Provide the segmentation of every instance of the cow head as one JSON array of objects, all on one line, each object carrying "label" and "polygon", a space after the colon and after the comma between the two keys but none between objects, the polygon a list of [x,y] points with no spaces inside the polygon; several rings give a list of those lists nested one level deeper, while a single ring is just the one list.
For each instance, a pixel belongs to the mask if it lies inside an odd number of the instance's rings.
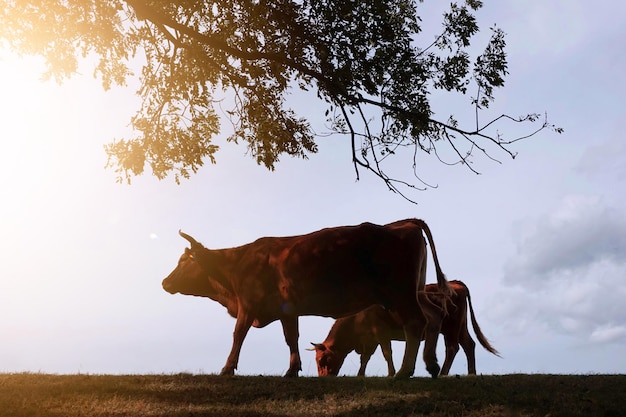
[{"label": "cow head", "polygon": [[206,283],[206,274],[200,264],[200,259],[207,250],[202,245],[189,235],[179,231],[181,236],[190,242],[190,248],[186,248],[184,252],[180,257],[176,268],[163,280],[162,285],[164,289],[171,294],[180,293],[188,295],[204,295]]},{"label": "cow head", "polygon": [[308,350],[315,350],[316,354],[316,361],[318,369],[318,376],[337,376],[346,356],[338,354],[322,343],[311,343],[314,347]]}]

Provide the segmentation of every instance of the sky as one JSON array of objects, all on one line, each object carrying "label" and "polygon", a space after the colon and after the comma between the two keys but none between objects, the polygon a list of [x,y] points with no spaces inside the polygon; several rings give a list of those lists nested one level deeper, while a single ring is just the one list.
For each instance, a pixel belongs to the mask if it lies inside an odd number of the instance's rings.
[{"label": "sky", "polygon": [[[61,85],[39,81],[43,68],[38,58],[17,58],[6,50],[0,50],[0,196],[0,372],[24,372],[110,374],[219,373],[230,350],[235,321],[220,304],[206,298],[167,294],[160,283],[175,266],[187,243],[177,233],[180,228],[212,249],[246,244],[260,237],[304,234],[324,227],[372,222],[381,224],[409,217],[424,218],[432,229],[442,267],[449,279],[460,279],[469,286],[479,325],[503,357],[497,357],[476,346],[478,374],[541,373],[570,374],[626,374],[626,216],[626,139],[623,132],[626,60],[624,51],[626,3],[570,1],[531,2],[513,0],[505,2],[486,2],[478,18],[484,33],[494,22],[506,32],[510,74],[503,89],[498,89],[491,114],[508,113],[514,115],[547,111],[549,120],[566,130],[561,136],[547,131],[515,145],[516,159],[494,151],[501,164],[478,156],[472,161],[480,176],[460,166],[446,166],[424,155],[417,158],[420,177],[438,188],[411,194],[418,204],[408,203],[366,172],[356,181],[348,140],[338,137],[319,138],[320,150],[308,160],[283,158],[273,173],[257,165],[242,146],[226,143],[222,135],[216,165],[207,164],[200,172],[178,185],[171,179],[160,181],[147,173],[126,184],[116,184],[114,171],[105,168],[104,144],[132,134],[127,125],[138,104],[132,85],[104,92],[87,63],[76,76]],[[289,353],[278,322],[261,329],[251,329],[243,345],[238,375],[282,375],[288,368]],[[303,316],[300,321],[301,376],[316,376],[315,355],[304,348],[325,339],[333,319]],[[447,96],[432,96],[434,109],[443,118],[460,107]],[[368,365],[367,375],[386,375],[386,366],[379,350]],[[360,364],[357,354],[349,354],[340,375],[355,375]],[[460,351],[450,374],[467,374],[467,361]],[[393,342],[396,367],[401,363],[403,343]],[[295,97],[293,107],[324,112]],[[428,376],[420,357],[415,376]],[[519,126],[502,126],[502,132],[516,134]],[[435,282],[434,268],[429,265],[427,282]],[[444,357],[440,338],[439,361]]]}]

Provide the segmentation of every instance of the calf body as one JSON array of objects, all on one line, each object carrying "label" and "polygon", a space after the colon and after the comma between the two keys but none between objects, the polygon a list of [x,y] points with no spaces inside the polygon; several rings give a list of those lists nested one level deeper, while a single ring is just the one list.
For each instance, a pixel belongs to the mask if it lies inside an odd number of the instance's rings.
[{"label": "calf body", "polygon": [[[392,377],[395,373],[392,357],[391,340],[405,340],[402,326],[395,315],[379,305],[374,305],[356,314],[336,320],[324,342],[314,345],[319,376],[337,375],[347,355],[353,351],[360,355],[359,376],[364,376],[367,364],[379,344],[388,366],[388,375]],[[462,281],[450,281],[450,286],[454,291],[445,315],[442,306],[444,299],[436,284],[425,285],[425,292],[430,302],[435,306],[439,313],[440,332],[444,337],[446,348],[446,355],[440,375],[447,375],[451,367],[460,345],[466,354],[468,366],[468,374],[476,374],[475,357],[475,343],[467,328],[467,310],[469,305],[470,317],[476,336],[483,347],[491,353],[498,355],[497,351],[492,347],[482,332],[475,318],[469,290]]]},{"label": "calf body", "polygon": [[167,292],[208,297],[222,304],[236,320],[232,348],[221,374],[232,375],[237,366],[242,344],[251,326],[262,327],[276,320],[281,321],[286,342],[290,350],[289,368],[285,376],[297,376],[301,366],[298,344],[298,317],[302,315],[315,315],[335,318],[353,314],[374,304],[379,304],[394,312],[407,340],[402,366],[396,377],[407,378],[413,374],[421,337],[424,332],[436,335],[427,340],[424,357],[428,370],[434,378],[439,372],[436,356],[436,336],[439,330],[437,315],[429,308],[421,309],[419,300],[425,285],[427,247],[423,234],[428,238],[441,291],[448,292],[449,288],[439,264],[431,232],[424,221],[416,219],[407,219],[382,226],[366,223],[360,225],[329,228],[305,235],[288,237],[266,237],[240,247],[212,250],[206,248],[189,235],[180,233],[191,245],[181,256],[176,267],[162,283]]}]

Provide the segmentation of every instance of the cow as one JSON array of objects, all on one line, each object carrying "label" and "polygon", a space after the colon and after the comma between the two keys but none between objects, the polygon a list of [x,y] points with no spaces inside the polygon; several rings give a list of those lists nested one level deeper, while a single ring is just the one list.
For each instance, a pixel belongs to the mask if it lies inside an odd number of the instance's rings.
[{"label": "cow", "polygon": [[[310,350],[316,351],[316,360],[319,376],[336,376],[348,354],[354,350],[360,357],[360,367],[357,376],[364,376],[367,364],[379,343],[388,367],[388,376],[394,376],[395,370],[392,359],[391,340],[405,340],[402,326],[394,315],[379,305],[374,305],[356,314],[337,319],[331,328],[329,333],[323,343],[312,343],[314,347]],[[469,374],[476,375],[475,356],[475,343],[467,328],[467,306],[469,305],[470,317],[474,331],[481,345],[488,351],[498,356],[498,352],[489,342],[482,332],[475,318],[468,287],[462,282],[455,280],[448,282],[456,294],[451,297],[446,313],[441,315],[441,332],[444,336],[446,351],[444,363],[439,375],[444,376],[448,374],[460,344],[466,354]],[[425,291],[429,299],[433,304],[441,306],[443,301],[437,285],[430,284],[425,286]]]},{"label": "cow", "polygon": [[442,294],[450,294],[451,290],[441,269],[430,229],[422,219],[407,219],[384,225],[365,223],[358,225],[327,228],[304,235],[285,237],[264,237],[246,245],[223,249],[208,249],[185,232],[178,233],[191,244],[179,258],[177,266],[161,283],[166,292],[207,297],[222,304],[236,321],[232,347],[221,374],[233,375],[237,366],[243,342],[251,326],[261,328],[276,320],[281,322],[286,343],[290,351],[289,367],[285,376],[295,377],[302,368],[298,345],[298,316],[312,315],[336,318],[353,314],[374,304],[379,304],[396,314],[405,334],[406,343],[403,362],[395,378],[406,379],[413,375],[421,337],[424,332],[434,336],[426,338],[424,358],[428,372],[436,379],[440,369],[436,356],[439,312],[431,307],[424,297],[427,250],[425,234],[431,249],[439,288]]}]

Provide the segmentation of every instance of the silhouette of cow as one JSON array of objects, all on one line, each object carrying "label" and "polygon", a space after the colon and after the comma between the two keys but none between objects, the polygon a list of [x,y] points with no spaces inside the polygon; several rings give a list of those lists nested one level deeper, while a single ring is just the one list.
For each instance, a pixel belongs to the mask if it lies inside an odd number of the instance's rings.
[{"label": "silhouette of cow", "polygon": [[[379,344],[388,365],[388,376],[393,376],[395,372],[392,357],[391,340],[405,340],[402,326],[396,316],[379,305],[374,305],[354,315],[337,319],[331,328],[324,342],[313,344],[314,348],[308,350],[316,350],[316,360],[319,376],[337,376],[347,354],[353,351],[360,355],[360,367],[357,376],[364,376],[366,366]],[[440,375],[444,376],[448,374],[460,345],[466,354],[468,366],[468,374],[476,374],[475,357],[475,343],[468,330],[467,321],[467,308],[469,304],[470,318],[476,335],[481,345],[490,352],[499,356],[497,350],[493,348],[482,332],[475,318],[469,290],[462,281],[450,281],[449,284],[456,294],[451,296],[446,315],[442,313],[440,317],[441,327],[440,333],[444,335],[446,355]],[[436,284],[425,285],[425,291],[430,301],[442,309],[443,298]]]},{"label": "silhouette of cow", "polygon": [[298,316],[315,315],[335,318],[354,314],[374,304],[380,304],[396,315],[406,339],[405,354],[397,378],[408,378],[414,374],[416,358],[422,334],[426,332],[424,360],[429,373],[436,378],[440,370],[436,356],[436,344],[440,323],[440,310],[427,301],[423,292],[425,284],[427,248],[423,233],[427,236],[433,257],[439,289],[444,295],[452,292],[440,267],[430,229],[422,219],[406,219],[382,226],[369,223],[323,229],[309,234],[289,237],[265,237],[240,247],[212,250],[206,248],[189,235],[179,232],[190,244],[181,256],[176,267],[161,284],[167,292],[208,297],[222,304],[236,320],[232,349],[220,374],[232,375],[237,366],[243,342],[251,326],[263,327],[276,320],[280,320],[290,353],[289,367],[285,376],[297,376],[302,367],[298,346]]}]

